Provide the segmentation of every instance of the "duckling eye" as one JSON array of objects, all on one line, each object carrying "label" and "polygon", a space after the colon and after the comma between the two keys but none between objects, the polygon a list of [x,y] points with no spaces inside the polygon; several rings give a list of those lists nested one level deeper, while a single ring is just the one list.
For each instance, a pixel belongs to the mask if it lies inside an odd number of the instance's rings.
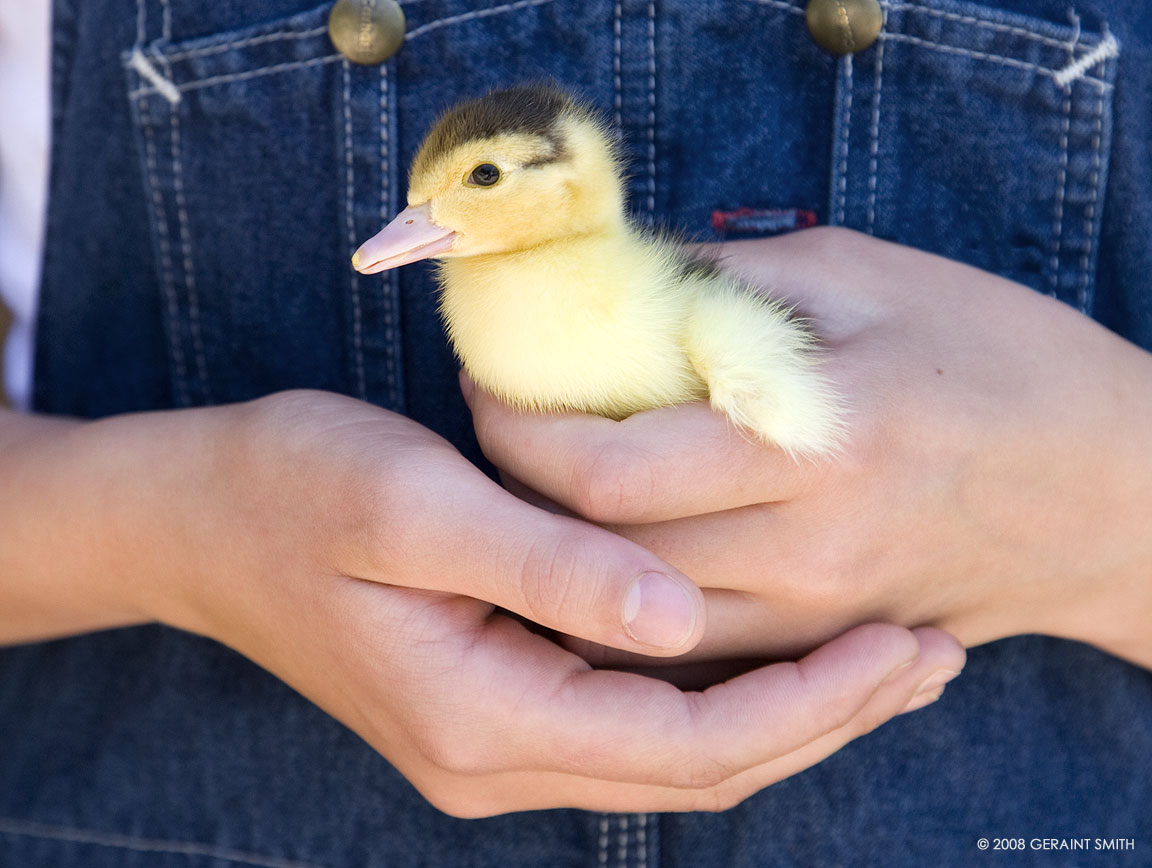
[{"label": "duckling eye", "polygon": [[496,165],[489,163],[482,163],[474,168],[468,177],[466,183],[471,186],[490,187],[494,185],[500,180],[501,174],[500,170]]}]

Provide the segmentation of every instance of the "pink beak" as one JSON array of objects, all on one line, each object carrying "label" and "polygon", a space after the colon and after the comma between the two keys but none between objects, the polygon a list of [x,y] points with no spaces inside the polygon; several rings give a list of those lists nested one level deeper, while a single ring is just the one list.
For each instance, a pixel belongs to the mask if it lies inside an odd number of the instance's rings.
[{"label": "pink beak", "polygon": [[432,223],[429,205],[425,204],[407,208],[400,213],[377,234],[363,244],[352,257],[352,266],[362,274],[373,274],[421,260],[434,257],[451,250],[458,233]]}]

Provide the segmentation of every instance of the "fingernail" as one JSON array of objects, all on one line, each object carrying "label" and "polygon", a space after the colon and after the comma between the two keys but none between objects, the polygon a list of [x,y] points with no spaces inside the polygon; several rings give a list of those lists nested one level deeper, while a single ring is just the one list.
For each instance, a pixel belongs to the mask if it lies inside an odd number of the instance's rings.
[{"label": "fingernail", "polygon": [[956,677],[960,671],[950,670],[938,670],[926,679],[919,687],[915,695],[917,697],[937,690],[941,688]]},{"label": "fingernail", "polygon": [[633,639],[645,645],[669,649],[678,647],[686,642],[693,632],[697,615],[695,602],[681,584],[660,573],[648,572],[636,579],[625,595],[622,610],[624,629]]},{"label": "fingernail", "polygon": [[906,713],[920,709],[938,700],[944,691],[945,688],[941,686],[934,690],[922,692],[913,697],[900,713]]},{"label": "fingernail", "polygon": [[919,658],[918,656],[901,664],[891,671],[880,682],[878,686],[885,685],[899,677],[913,665]]}]

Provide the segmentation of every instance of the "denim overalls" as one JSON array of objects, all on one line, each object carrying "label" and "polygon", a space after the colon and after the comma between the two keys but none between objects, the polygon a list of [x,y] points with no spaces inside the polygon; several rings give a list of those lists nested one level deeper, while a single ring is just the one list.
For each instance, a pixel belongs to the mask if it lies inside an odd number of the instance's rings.
[{"label": "denim overalls", "polygon": [[[867,51],[835,61],[807,36],[801,0],[405,0],[407,44],[383,66],[353,67],[335,51],[324,29],[330,4],[306,0],[56,0],[54,34],[55,150],[34,393],[38,410],[87,415],[237,401],[295,386],[340,391],[408,414],[480,460],[422,266],[367,279],[349,269],[349,254],[405,202],[405,170],[424,131],[446,105],[497,84],[549,77],[577,88],[607,111],[627,138],[631,203],[640,220],[673,223],[699,238],[739,238],[810,220],[841,224],[968,262],[1058,297],[1147,348],[1152,340],[1152,14],[1141,0],[1010,0],[984,5],[931,0],[884,1],[884,35]],[[152,625],[0,651],[0,867],[343,868],[347,866],[584,866],[590,868],[750,866],[1152,865],[1152,675],[1077,643],[1026,636],[972,650],[967,670],[935,706],[889,723],[824,762],[720,815],[611,815],[559,810],[464,822],[441,815],[356,736],[254,664],[209,640]],[[982,853],[979,837],[1134,839],[1134,851]]]}]

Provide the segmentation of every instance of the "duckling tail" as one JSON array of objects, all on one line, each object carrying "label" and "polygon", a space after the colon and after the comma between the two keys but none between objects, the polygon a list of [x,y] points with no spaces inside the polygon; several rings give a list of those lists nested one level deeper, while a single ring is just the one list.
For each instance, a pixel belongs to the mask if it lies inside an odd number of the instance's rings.
[{"label": "duckling tail", "polygon": [[686,348],[689,359],[708,386],[712,408],[723,412],[740,428],[783,449],[796,459],[833,457],[843,445],[847,431],[842,401],[821,369],[817,339],[787,307],[736,282],[720,280],[701,287],[695,307],[687,325]]}]

